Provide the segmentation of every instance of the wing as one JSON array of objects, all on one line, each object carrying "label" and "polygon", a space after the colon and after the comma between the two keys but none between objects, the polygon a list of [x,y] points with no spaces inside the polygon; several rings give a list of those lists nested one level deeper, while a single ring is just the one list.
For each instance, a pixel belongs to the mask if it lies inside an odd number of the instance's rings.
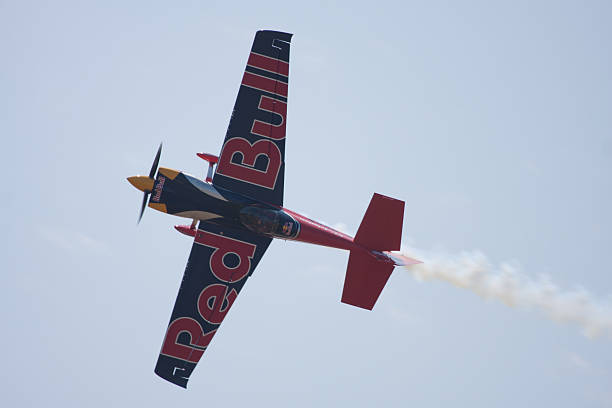
[{"label": "wing", "polygon": [[233,191],[270,204],[282,205],[283,199],[286,117],[287,107],[290,41],[293,34],[270,31],[258,31],[254,40],[222,149],[213,182],[215,186]]},{"label": "wing", "polygon": [[212,222],[200,222],[170,321],[156,366],[155,373],[166,380],[185,388],[192,372],[236,298],[248,277],[254,270],[270,243],[272,238],[256,235],[248,231]]}]

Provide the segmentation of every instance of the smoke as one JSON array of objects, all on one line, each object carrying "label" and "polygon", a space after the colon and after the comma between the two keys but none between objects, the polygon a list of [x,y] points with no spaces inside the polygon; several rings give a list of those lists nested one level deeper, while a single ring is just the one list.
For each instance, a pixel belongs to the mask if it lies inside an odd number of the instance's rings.
[{"label": "smoke", "polygon": [[404,252],[425,262],[405,268],[418,280],[440,280],[471,291],[486,299],[496,299],[512,307],[535,310],[558,322],[577,324],[588,338],[600,336],[612,337],[612,303],[597,300],[587,290],[580,288],[568,291],[562,290],[546,277],[542,276],[535,280],[521,273],[518,268],[502,262],[498,267],[491,264],[484,255],[478,252],[464,253],[454,257],[429,253],[412,249]]}]

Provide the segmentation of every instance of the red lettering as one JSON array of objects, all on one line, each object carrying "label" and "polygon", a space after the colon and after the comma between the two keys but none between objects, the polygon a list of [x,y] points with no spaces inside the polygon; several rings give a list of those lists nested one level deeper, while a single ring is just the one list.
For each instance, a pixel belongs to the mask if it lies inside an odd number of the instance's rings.
[{"label": "red lettering", "polygon": [[[209,262],[211,271],[216,278],[224,282],[236,282],[241,280],[249,273],[251,265],[251,259],[254,255],[256,246],[250,243],[219,235],[203,230],[198,230],[195,239],[196,243],[210,247],[215,248]],[[235,266],[228,266],[226,256],[232,254],[238,257],[238,264]]]},{"label": "red lettering", "polygon": [[[175,320],[169,325],[162,348],[161,353],[168,356],[187,361],[197,363],[201,357],[205,349],[209,344],[215,333],[216,329],[204,334],[201,325],[195,320],[188,317],[182,317]],[[178,338],[181,333],[188,333],[190,337],[189,345],[186,345],[178,343]]]},{"label": "red lettering", "polygon": [[288,87],[287,83],[286,83],[272,79],[246,71],[245,71],[243,76],[242,85],[281,96],[286,98],[288,94]]},{"label": "red lettering", "polygon": [[265,122],[258,120],[254,120],[251,131],[251,133],[277,140],[285,139],[286,129],[286,125],[287,103],[262,95],[259,104],[258,109],[271,112],[280,117],[280,123],[276,124]]},{"label": "red lettering", "polygon": [[251,53],[248,60],[247,65],[248,65],[264,70],[276,73],[284,76],[288,76],[289,72],[289,64],[281,60],[255,53]]},{"label": "red lettering", "polygon": [[198,300],[198,310],[201,316],[208,322],[214,324],[220,324],[229,310],[238,294],[234,288],[227,294],[228,286],[221,284],[213,284],[206,287],[200,294]]},{"label": "red lettering", "polygon": [[[217,172],[231,178],[270,189],[274,189],[276,181],[282,162],[281,153],[276,144],[268,140],[262,139],[251,145],[245,138],[235,137],[225,142],[218,166]],[[266,170],[262,171],[254,168],[255,162],[260,155],[262,155],[268,158],[268,164]],[[231,160],[235,153],[239,153],[243,156],[241,163],[233,163]]]}]

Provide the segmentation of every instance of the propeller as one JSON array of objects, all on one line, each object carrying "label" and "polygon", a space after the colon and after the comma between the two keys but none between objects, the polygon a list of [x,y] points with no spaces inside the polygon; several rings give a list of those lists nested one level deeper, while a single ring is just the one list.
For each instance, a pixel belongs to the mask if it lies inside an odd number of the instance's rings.
[{"label": "propeller", "polygon": [[[160,143],[159,147],[154,160],[149,174],[149,179],[153,179],[156,173],[160,158],[161,154],[162,147],[162,143]],[[138,219],[138,224],[142,217],[147,203],[148,197],[152,191],[145,191],[143,197],[142,203]]]}]

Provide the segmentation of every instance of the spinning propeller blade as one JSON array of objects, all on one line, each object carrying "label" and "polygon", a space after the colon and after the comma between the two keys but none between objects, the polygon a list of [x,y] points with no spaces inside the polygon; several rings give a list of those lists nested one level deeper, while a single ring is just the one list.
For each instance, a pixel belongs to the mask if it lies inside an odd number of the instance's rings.
[{"label": "spinning propeller blade", "polygon": [[135,187],[144,192],[143,198],[139,215],[138,219],[138,223],[139,223],[143,215],[147,202],[149,196],[153,188],[154,182],[154,177],[156,173],[158,166],[161,154],[162,146],[161,142],[159,147],[154,160],[148,177],[144,176],[138,176],[128,177],[128,181]]},{"label": "spinning propeller blade", "polygon": [[149,174],[149,178],[153,178],[155,175],[158,166],[162,148],[162,144],[161,142],[157,152],[153,163]]},{"label": "spinning propeller blade", "polygon": [[142,204],[137,223],[139,223],[143,215],[147,202],[148,197],[150,193],[145,192],[143,196]]}]

